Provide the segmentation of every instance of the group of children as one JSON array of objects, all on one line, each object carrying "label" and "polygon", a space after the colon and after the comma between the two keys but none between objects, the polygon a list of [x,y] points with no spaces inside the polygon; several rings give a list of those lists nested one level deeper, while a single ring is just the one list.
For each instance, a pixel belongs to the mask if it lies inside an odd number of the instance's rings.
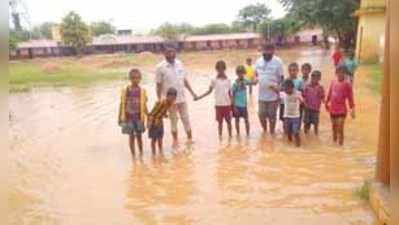
[{"label": "group of children", "polygon": [[[320,82],[322,74],[317,70],[312,70],[312,66],[308,63],[303,64],[301,68],[302,78],[298,77],[300,67],[296,62],[288,65],[288,77],[282,80],[281,84],[277,91],[280,97],[280,118],[283,123],[284,132],[287,136],[289,141],[293,141],[297,147],[301,145],[300,131],[303,123],[306,135],[313,125],[316,136],[318,131],[321,106],[324,102],[326,109],[330,115],[332,124],[333,140],[341,145],[344,141],[344,122],[348,112],[347,101],[351,110],[351,116],[355,117],[354,110],[353,92],[349,72],[345,65],[337,65],[335,72],[337,79],[332,81],[326,95],[323,87]],[[119,124],[122,128],[122,133],[129,135],[129,144],[134,157],[136,142],[141,155],[143,152],[142,136],[147,126],[153,155],[156,155],[156,146],[162,154],[162,143],[164,131],[163,124],[163,119],[176,100],[177,90],[173,88],[168,89],[166,98],[157,102],[151,111],[147,111],[147,96],[145,90],[140,87],[141,73],[138,69],[130,69],[129,74],[130,84],[122,92],[119,113]],[[240,119],[244,120],[246,134],[250,135],[250,126],[247,107],[248,103],[247,92],[252,93],[252,86],[257,84],[258,80],[250,58],[248,58],[245,66],[236,66],[236,79],[232,84],[226,74],[227,64],[222,60],[218,61],[215,66],[217,75],[211,82],[209,90],[193,99],[197,101],[214,92],[216,117],[219,138],[222,138],[223,128],[223,122],[226,121],[229,138],[232,138],[232,119],[235,118],[235,128],[237,135],[240,135]]]},{"label": "group of children", "polygon": [[[300,130],[303,122],[304,126],[304,133],[307,134],[313,125],[316,136],[318,132],[321,105],[324,103],[331,117],[334,142],[338,142],[341,146],[344,141],[344,123],[347,112],[347,101],[352,111],[352,115],[354,118],[354,107],[352,85],[347,81],[351,81],[349,71],[343,64],[336,67],[336,73],[337,79],[331,82],[327,95],[325,95],[324,87],[320,84],[322,73],[317,70],[312,71],[312,67],[308,62],[301,66],[302,79],[298,77],[299,71],[299,66],[296,62],[288,65],[288,77],[282,81],[278,91],[280,98],[280,118],[283,123],[284,132],[287,136],[289,141],[294,141],[296,146],[301,146]],[[215,68],[217,73],[216,77],[212,80],[208,91],[194,99],[199,100],[208,95],[214,90],[215,101],[216,119],[218,123],[218,130],[219,138],[222,138],[223,126],[224,120],[227,125],[227,129],[230,139],[232,136],[232,126],[231,121],[234,117],[237,136],[240,135],[240,119],[244,120],[247,136],[250,132],[250,125],[248,117],[247,101],[247,87],[249,87],[249,93],[251,94],[251,87],[259,82],[253,69],[248,70],[248,68],[253,68],[251,64],[252,60],[248,58],[246,66],[237,66],[236,71],[237,78],[232,85],[226,74],[226,63],[223,61],[217,61]]]}]

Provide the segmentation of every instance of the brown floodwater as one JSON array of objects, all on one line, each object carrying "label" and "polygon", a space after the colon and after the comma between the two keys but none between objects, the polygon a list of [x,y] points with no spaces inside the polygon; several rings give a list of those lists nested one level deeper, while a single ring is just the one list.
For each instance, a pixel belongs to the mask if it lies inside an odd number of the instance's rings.
[{"label": "brown floodwater", "polygon": [[[262,134],[256,115],[257,109],[256,93],[251,99],[249,107],[251,126],[251,136],[219,141],[214,117],[213,96],[198,102],[189,101],[189,108],[194,134],[195,144],[185,144],[185,138],[182,134],[179,147],[171,148],[170,133],[166,133],[164,157],[151,157],[149,142],[145,140],[145,154],[142,160],[132,160],[127,143],[127,137],[121,134],[117,122],[119,91],[124,81],[101,84],[87,88],[49,88],[35,89],[27,93],[12,94],[8,99],[11,117],[9,124],[9,139],[10,147],[8,158],[11,166],[1,189],[8,191],[8,215],[10,224],[21,225],[27,224],[74,225],[185,224],[230,225],[239,224],[314,225],[318,224],[345,225],[375,225],[375,217],[367,202],[354,195],[354,191],[362,186],[364,181],[374,176],[374,170],[377,136],[379,99],[368,87],[368,72],[361,68],[356,85],[357,119],[347,119],[346,142],[344,147],[337,146],[331,142],[330,123],[326,114],[322,113],[320,133],[318,137],[312,135],[302,135],[303,145],[299,149],[287,142],[281,133],[281,124],[277,125],[279,133],[274,137]],[[323,83],[327,84],[333,76],[329,53],[318,49],[284,50],[278,53],[285,63],[295,61],[299,63],[308,62],[323,72]],[[197,93],[206,91],[213,73],[213,65],[200,65],[201,57],[192,62],[185,62],[190,74],[189,78]],[[150,108],[154,101],[154,85],[150,77],[144,86],[151,94]],[[243,57],[227,64],[238,63]],[[166,120],[166,132],[170,124]],[[211,61],[207,56],[204,61]]]}]

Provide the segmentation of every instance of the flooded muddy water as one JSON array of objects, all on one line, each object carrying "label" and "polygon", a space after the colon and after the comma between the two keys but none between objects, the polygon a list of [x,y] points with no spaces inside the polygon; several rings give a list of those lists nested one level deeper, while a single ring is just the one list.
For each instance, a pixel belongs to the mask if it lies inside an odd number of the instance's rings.
[{"label": "flooded muddy water", "polygon": [[[299,149],[287,142],[281,133],[281,123],[275,137],[262,134],[257,118],[257,103],[256,92],[251,99],[249,108],[252,133],[249,138],[245,136],[219,141],[217,137],[217,127],[214,117],[213,96],[198,102],[189,101],[189,108],[194,135],[194,145],[185,145],[185,137],[181,132],[179,148],[172,149],[169,132],[165,134],[165,157],[151,158],[149,141],[145,139],[145,154],[142,161],[133,161],[128,148],[127,137],[122,135],[117,124],[117,114],[120,88],[124,85],[123,81],[98,85],[90,88],[59,88],[37,89],[27,93],[14,94],[8,97],[11,117],[9,124],[9,159],[11,166],[2,188],[8,191],[9,208],[7,214],[11,224],[20,225],[28,224],[87,225],[172,224],[191,225],[249,224],[304,225],[320,224],[337,225],[371,225],[375,223],[374,215],[367,202],[352,194],[365,180],[373,178],[377,138],[379,100],[367,87],[367,71],[360,70],[356,85],[357,119],[347,119],[346,142],[344,147],[337,146],[331,142],[330,121],[323,110],[319,137],[302,135],[303,145]],[[322,70],[324,85],[333,77],[329,53],[316,49],[305,50],[285,50],[277,52],[286,64],[293,61],[312,63],[314,68]],[[198,93],[206,91],[213,73],[213,64],[203,66],[196,64],[200,59],[193,63],[185,63],[190,73],[189,79]],[[156,96],[151,76],[144,86],[151,95],[149,107],[153,105]],[[234,66],[245,58],[228,61],[231,73]],[[169,124],[166,120],[166,131],[169,131]]]}]

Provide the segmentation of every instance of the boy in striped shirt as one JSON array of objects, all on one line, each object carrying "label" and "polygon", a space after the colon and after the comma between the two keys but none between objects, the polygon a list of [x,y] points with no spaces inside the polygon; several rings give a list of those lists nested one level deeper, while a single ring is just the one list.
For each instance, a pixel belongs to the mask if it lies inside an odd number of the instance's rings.
[{"label": "boy in striped shirt", "polygon": [[166,115],[167,112],[170,108],[175,103],[177,95],[177,90],[174,88],[169,88],[167,91],[166,98],[163,100],[157,102],[151,111],[148,115],[148,123],[147,121],[149,132],[149,137],[151,140],[152,155],[156,155],[156,145],[158,145],[158,150],[160,154],[163,154],[163,136],[164,134],[163,119]]}]

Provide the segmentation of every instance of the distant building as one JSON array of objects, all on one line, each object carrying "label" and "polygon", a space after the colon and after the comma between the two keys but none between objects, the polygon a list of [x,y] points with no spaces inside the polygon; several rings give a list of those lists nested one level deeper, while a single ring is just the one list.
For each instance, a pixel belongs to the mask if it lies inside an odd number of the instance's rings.
[{"label": "distant building", "polygon": [[52,40],[59,42],[63,41],[62,40],[60,29],[60,25],[56,24],[58,25],[53,25],[51,28]]},{"label": "distant building", "polygon": [[66,56],[71,55],[73,54],[73,50],[69,47],[64,46],[59,43],[58,42],[53,40],[42,39],[40,40],[32,40],[25,42],[19,43],[17,49],[14,51],[10,52],[10,57],[11,59],[18,58],[26,58],[45,57],[49,57]]},{"label": "distant building", "polygon": [[[156,53],[162,51],[166,45],[170,45],[170,42],[158,36],[145,36],[117,35],[108,34],[97,37],[94,37],[92,41],[83,52],[86,54],[103,54],[120,52],[133,53],[138,53],[147,51]],[[256,33],[235,33],[231,34],[198,35],[194,36],[183,36],[178,38],[174,43],[179,51],[194,51],[207,50],[230,49],[237,49],[256,48],[265,41],[262,36]],[[17,50],[10,53],[10,59],[23,58],[46,57],[71,55],[73,53],[73,49],[64,45],[60,42],[55,40],[32,40],[27,42],[19,43]]]},{"label": "distant building", "polygon": [[196,50],[207,50],[230,49],[237,49],[250,48],[254,48],[261,44],[263,39],[261,35],[256,33],[235,33],[231,34],[223,34],[205,35],[201,35],[189,36],[185,37],[180,40],[183,44],[182,49],[187,51]]},{"label": "distant building", "polygon": [[383,36],[384,38],[385,28],[385,9],[386,5],[385,0],[361,0],[359,10],[356,11],[354,15],[358,17],[358,27],[356,49],[356,56],[360,61],[377,62],[379,57],[379,54],[381,47],[380,41]]}]

